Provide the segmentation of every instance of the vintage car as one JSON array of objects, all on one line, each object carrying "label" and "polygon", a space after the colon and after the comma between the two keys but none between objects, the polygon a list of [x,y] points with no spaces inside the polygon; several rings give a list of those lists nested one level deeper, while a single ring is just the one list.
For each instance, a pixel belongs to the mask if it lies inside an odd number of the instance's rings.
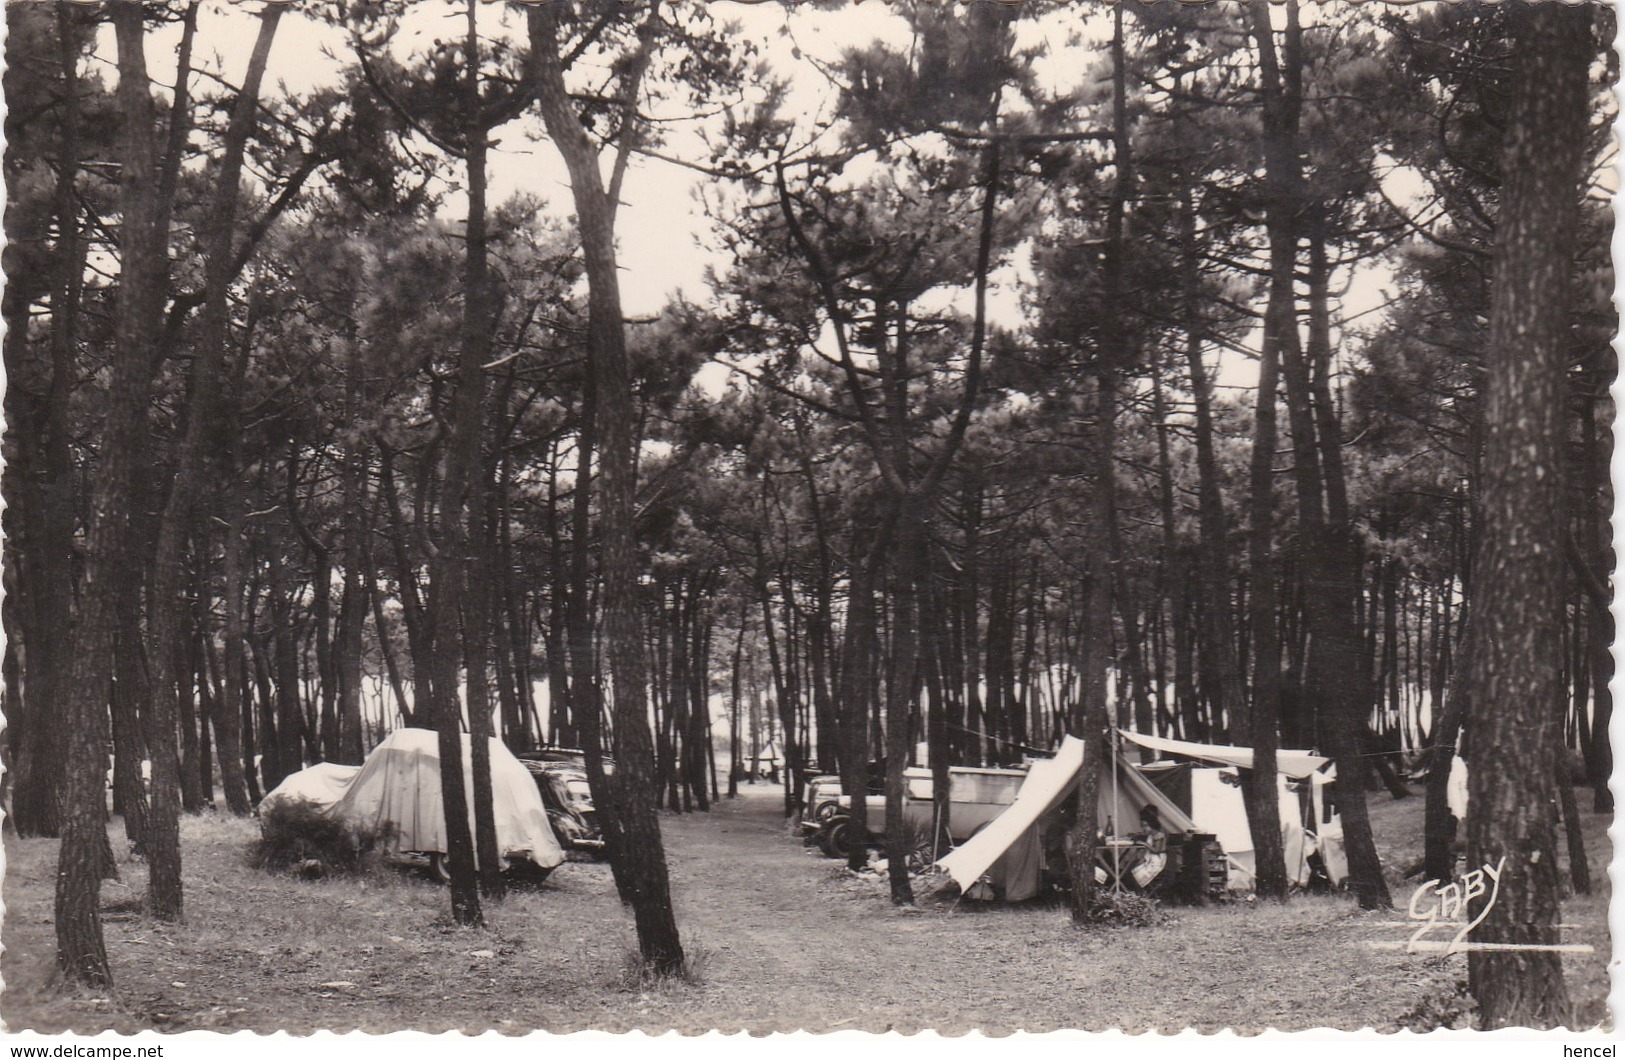
[{"label": "vintage car", "polygon": [[839,776],[820,774],[808,778],[803,789],[802,810],[799,824],[802,835],[809,842],[817,837],[825,821],[839,810],[843,791]]},{"label": "vintage car", "polygon": [[[965,841],[1011,805],[1027,774],[1025,770],[952,766],[949,771],[949,838],[954,844]],[[904,771],[904,818],[917,842],[911,857],[922,865],[928,864],[945,851],[935,850],[935,809],[933,772],[928,768],[912,767]],[[851,798],[837,794],[834,807],[819,820],[815,841],[828,857],[848,858],[853,840],[850,823]],[[885,796],[870,794],[865,799],[867,832],[865,844],[876,844],[884,839]]]},{"label": "vintage car", "polygon": [[[260,802],[261,810],[280,800],[301,800],[315,805],[322,813],[389,834],[393,853],[427,858],[432,875],[447,881],[445,818],[442,796],[438,734],[429,730],[405,728],[394,731],[369,754],[362,766],[320,763],[290,775]],[[489,746],[494,821],[501,853],[510,872],[539,881],[565,860],[542,799],[529,774],[501,742],[491,738]],[[471,738],[463,733],[462,760],[465,792],[473,792]],[[470,800],[469,825],[474,830],[474,808]]]},{"label": "vintage car", "polygon": [[527,755],[519,760],[534,779],[554,832],[565,849],[596,857],[603,856],[605,846],[585,771],[572,761],[537,760]]},{"label": "vintage car", "polygon": [[[586,768],[587,752],[577,748],[560,748],[548,747],[527,751],[519,752],[515,755],[522,761],[564,764],[571,765],[585,773]],[[600,760],[606,775],[612,775],[615,771],[615,763],[613,757],[607,754],[600,754]]]}]

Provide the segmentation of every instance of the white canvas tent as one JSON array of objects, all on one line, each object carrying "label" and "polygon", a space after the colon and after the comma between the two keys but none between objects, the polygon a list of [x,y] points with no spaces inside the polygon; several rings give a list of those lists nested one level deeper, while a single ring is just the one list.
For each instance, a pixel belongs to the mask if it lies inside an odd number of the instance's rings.
[{"label": "white canvas tent", "polygon": [[[1235,870],[1230,877],[1231,890],[1249,890],[1253,887],[1255,872],[1254,846],[1237,771],[1253,766],[1253,748],[1198,744],[1118,730],[1124,739],[1159,752],[1215,765],[1190,770],[1190,814],[1201,830],[1215,834]],[[1304,750],[1277,751],[1277,783],[1284,853],[1289,881],[1305,887],[1312,877],[1309,855],[1318,852],[1333,883],[1340,882],[1347,874],[1340,818],[1326,812],[1326,785],[1332,781],[1331,760]],[[1288,784],[1289,777],[1307,788],[1295,791]]]},{"label": "white canvas tent", "polygon": [[777,750],[775,742],[769,741],[751,760],[751,772],[758,776],[766,776],[776,772],[780,767],[782,760]]},{"label": "white canvas tent", "polygon": [[[1318,851],[1333,884],[1341,881],[1346,874],[1341,822],[1334,812],[1326,821],[1324,788],[1328,780],[1325,774],[1310,775],[1308,798],[1290,788],[1285,774],[1276,774],[1284,856],[1289,882],[1306,887],[1314,874],[1308,856]],[[1196,768],[1191,771],[1191,815],[1203,830],[1211,832],[1220,840],[1233,869],[1229,885],[1232,890],[1250,890],[1254,885],[1255,867],[1254,847],[1237,769],[1225,768]]]},{"label": "white canvas tent", "polygon": [[[431,730],[404,728],[392,733],[369,754],[361,768],[321,763],[291,775],[261,801],[262,808],[280,799],[306,797],[330,814],[355,824],[377,827],[387,822],[393,826],[395,850],[443,854],[447,847],[439,761],[438,734]],[[563,863],[564,854],[551,829],[539,791],[529,772],[499,740],[489,739],[494,815],[498,841],[504,857],[523,856],[545,870]],[[469,795],[469,826],[474,830],[471,736],[462,734],[462,758],[465,790]]]},{"label": "white canvas tent", "polygon": [[[966,892],[986,876],[1006,901],[1022,901],[1039,893],[1043,860],[1041,820],[1074,793],[1083,760],[1084,742],[1068,735],[1053,758],[1034,762],[1013,803],[984,829],[936,862]],[[1149,804],[1156,807],[1165,830],[1170,833],[1199,831],[1192,819],[1118,755],[1115,761],[1108,759],[1100,777],[1098,825],[1121,833],[1137,824],[1141,809]]]},{"label": "white canvas tent", "polygon": [[361,766],[322,762],[288,775],[270,792],[262,798],[260,806],[264,808],[284,800],[304,800],[324,809],[330,809],[337,804],[361,770]]}]

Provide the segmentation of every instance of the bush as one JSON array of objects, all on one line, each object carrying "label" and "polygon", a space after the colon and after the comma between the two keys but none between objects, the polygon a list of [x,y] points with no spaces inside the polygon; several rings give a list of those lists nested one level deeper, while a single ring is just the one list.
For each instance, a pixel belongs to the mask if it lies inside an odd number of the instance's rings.
[{"label": "bush", "polygon": [[1107,888],[1101,887],[1096,889],[1087,922],[1091,924],[1109,927],[1151,927],[1165,923],[1170,919],[1157,900],[1133,891],[1114,892]]},{"label": "bush", "polygon": [[1401,1014],[1396,1021],[1399,1028],[1421,1033],[1442,1029],[1472,1030],[1477,1003],[1470,993],[1466,979],[1452,980],[1436,984],[1434,989],[1424,995],[1421,1001]]},{"label": "bush", "polygon": [[323,813],[315,803],[307,799],[279,800],[261,814],[261,837],[250,847],[249,862],[252,867],[273,872],[292,872],[311,878],[337,874],[350,875],[366,871],[374,860],[372,855],[382,849],[393,836],[393,828],[374,829],[355,826]]}]

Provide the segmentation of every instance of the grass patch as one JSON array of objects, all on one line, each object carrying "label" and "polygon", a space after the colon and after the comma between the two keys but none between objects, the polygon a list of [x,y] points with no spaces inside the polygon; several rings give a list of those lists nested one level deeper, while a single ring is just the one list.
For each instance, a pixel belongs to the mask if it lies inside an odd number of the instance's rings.
[{"label": "grass patch", "polygon": [[[1162,922],[1132,931],[1072,931],[1065,906],[1035,904],[990,908],[931,901],[901,916],[889,904],[882,873],[846,874],[785,836],[777,790],[722,801],[710,814],[661,815],[676,912],[689,961],[687,974],[656,982],[628,974],[635,930],[604,864],[569,863],[542,885],[485,905],[487,930],[444,928],[450,895],[418,871],[397,866],[366,874],[304,881],[251,868],[242,854],[257,834],[256,821],[211,813],[182,820],[186,921],[160,924],[144,914],[145,864],[122,854],[119,879],[103,885],[104,927],[117,988],[111,998],[47,989],[54,958],[52,899],[57,843],[7,835],[2,1012],[10,1031],[252,1030],[257,1031],[565,1031],[981,1029],[991,1034],[1073,1028],[1241,1030],[1460,1025],[1465,957],[1427,958],[1371,948],[1371,941],[1403,939],[1405,890],[1392,880],[1397,910],[1361,914],[1347,895],[1299,896],[1284,904],[1235,902],[1200,908],[1164,907]],[[1578,1024],[1597,1024],[1608,1016],[1607,817],[1587,816],[1598,894],[1564,900],[1565,941],[1591,942],[1598,952],[1563,959]],[[1371,804],[1384,863],[1396,864],[1394,845],[1420,835],[1421,799],[1394,802],[1378,794]],[[115,821],[114,850],[126,848]]]},{"label": "grass patch", "polygon": [[635,943],[629,943],[623,951],[619,972],[612,982],[616,989],[627,992],[643,992],[673,988],[678,985],[697,986],[704,984],[706,970],[712,960],[712,951],[691,941],[683,941],[684,958],[679,969],[673,974],[661,974],[646,960]]},{"label": "grass patch", "polygon": [[381,852],[395,835],[395,829],[387,824],[377,828],[358,825],[325,813],[316,803],[307,799],[278,800],[260,814],[260,836],[249,847],[248,862],[251,867],[272,872],[290,872],[308,880],[332,875],[354,875],[378,868]]}]

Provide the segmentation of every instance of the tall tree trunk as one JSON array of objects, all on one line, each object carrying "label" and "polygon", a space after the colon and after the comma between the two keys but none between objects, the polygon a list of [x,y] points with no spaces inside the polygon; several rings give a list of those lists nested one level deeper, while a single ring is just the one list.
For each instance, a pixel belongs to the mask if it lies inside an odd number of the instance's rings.
[{"label": "tall tree trunk", "polygon": [[234,484],[226,488],[228,494],[225,538],[223,546],[223,652],[222,673],[223,693],[216,705],[215,723],[223,790],[228,810],[234,815],[245,816],[253,812],[245,780],[245,744],[242,725],[242,692],[245,682],[243,662],[244,643],[242,627],[243,575],[242,505],[240,496]]},{"label": "tall tree trunk", "polygon": [[1459,825],[1449,807],[1448,783],[1453,761],[1458,751],[1458,741],[1463,720],[1471,713],[1464,702],[1468,691],[1466,676],[1470,667],[1468,654],[1473,643],[1469,636],[1463,638],[1463,649],[1445,692],[1440,717],[1435,718],[1426,785],[1424,828],[1424,874],[1427,879],[1445,882],[1454,878]]},{"label": "tall tree trunk", "polygon": [[[189,620],[178,631],[181,639],[171,647],[177,685],[177,700],[179,733],[178,772],[181,811],[190,814],[200,813],[203,799],[203,786],[199,760],[200,744],[198,725],[200,712],[198,708],[202,692],[197,682],[197,654],[198,632]],[[189,606],[188,611],[195,612],[195,606]]]},{"label": "tall tree trunk", "polygon": [[918,656],[918,599],[919,553],[925,542],[925,531],[919,505],[910,498],[897,498],[897,525],[890,597],[893,605],[891,660],[886,708],[886,845],[891,900],[894,905],[912,905],[914,901],[908,866],[911,842],[904,814],[905,786],[904,772],[911,759],[911,723],[915,712]]},{"label": "tall tree trunk", "polygon": [[[268,630],[263,632],[256,630],[251,642],[253,670],[253,693],[259,716],[257,730],[259,754],[259,781],[264,791],[272,791],[291,770],[283,768],[281,742],[278,732],[276,700],[270,677],[271,635]],[[257,593],[257,587],[251,587],[248,598],[252,601]]]},{"label": "tall tree trunk", "polygon": [[1297,254],[1296,218],[1300,196],[1297,153],[1300,59],[1296,53],[1299,37],[1296,0],[1287,3],[1287,59],[1284,75],[1277,58],[1268,4],[1254,0],[1249,9],[1260,60],[1260,81],[1264,100],[1264,147],[1270,192],[1268,212],[1271,276],[1255,416],[1255,437],[1251,464],[1249,570],[1251,595],[1249,620],[1253,654],[1253,694],[1245,731],[1254,751],[1254,766],[1245,787],[1249,824],[1255,848],[1256,890],[1260,897],[1286,898],[1287,888],[1275,765],[1281,704],[1280,639],[1276,611],[1278,597],[1272,535],[1274,516],[1274,459],[1277,442],[1276,393],[1282,362],[1298,345],[1294,284]]},{"label": "tall tree trunk", "polygon": [[[394,635],[383,609],[383,593],[378,585],[375,562],[369,536],[363,550],[365,557],[364,569],[370,573],[363,583],[373,616],[377,647],[396,707],[403,725],[411,725],[413,711],[400,670],[393,644]],[[380,711],[379,725],[384,725],[388,716]]]},{"label": "tall tree trunk", "polygon": [[825,772],[837,771],[839,758],[836,712],[832,691],[836,668],[832,662],[835,626],[833,604],[835,573],[823,500],[819,494],[813,463],[813,448],[807,436],[805,419],[798,410],[794,420],[798,466],[806,486],[808,510],[811,518],[817,563],[813,580],[815,613],[808,623],[809,671],[815,716],[817,768]]},{"label": "tall tree trunk", "polygon": [[[1295,471],[1298,485],[1301,549],[1298,558],[1307,583],[1303,611],[1311,646],[1304,675],[1307,700],[1325,711],[1325,746],[1337,762],[1339,779],[1338,804],[1344,830],[1351,888],[1364,909],[1387,908],[1391,903],[1370,825],[1365,792],[1370,764],[1367,721],[1374,697],[1358,616],[1362,565],[1349,515],[1341,461],[1341,429],[1329,408],[1330,316],[1328,300],[1329,277],[1322,217],[1317,209],[1310,225],[1310,326],[1307,352],[1296,343],[1296,332],[1280,346],[1292,418]],[[1395,635],[1391,626],[1384,632],[1384,657]],[[1375,630],[1379,615],[1373,599],[1371,626]],[[1317,391],[1310,378],[1318,374],[1323,387]],[[1397,645],[1393,645],[1393,670],[1397,672]],[[1407,793],[1394,777],[1399,796]]]},{"label": "tall tree trunk", "polygon": [[729,778],[727,794],[729,798],[737,798],[739,776],[743,769],[740,734],[743,651],[746,632],[748,604],[742,599],[738,619],[739,628],[731,668],[729,720]]},{"label": "tall tree trunk", "polygon": [[933,793],[931,849],[933,859],[946,853],[951,845],[951,752],[941,665],[943,653],[940,649],[947,639],[944,618],[943,592],[929,550],[924,550],[919,590],[920,634],[926,646],[937,644],[938,651],[925,650],[921,651],[927,700],[926,732]]},{"label": "tall tree trunk", "polygon": [[571,518],[570,569],[566,613],[569,671],[570,718],[580,734],[590,787],[620,901],[630,905],[634,886],[624,870],[625,860],[614,853],[625,840],[620,829],[619,792],[603,768],[603,693],[596,667],[595,627],[590,590],[591,579],[590,512],[597,433],[597,400],[593,374],[589,372],[583,388],[581,420],[577,442],[578,455]]},{"label": "tall tree trunk", "polygon": [[1559,801],[1570,869],[1570,879],[1575,895],[1589,895],[1591,891],[1589,861],[1585,847],[1583,827],[1574,792],[1574,778],[1571,773],[1567,752],[1560,744],[1558,759],[1555,767]]},{"label": "tall tree trunk", "polygon": [[387,533],[395,566],[398,595],[412,663],[412,704],[405,719],[410,727],[433,726],[434,678],[435,667],[431,659],[430,634],[419,587],[417,568],[407,549],[405,521],[399,498],[392,451],[380,440],[380,496],[388,522]]},{"label": "tall tree trunk", "polygon": [[841,755],[842,790],[850,799],[848,867],[856,871],[866,866],[869,827],[867,810],[869,749],[868,728],[871,714],[875,712],[879,693],[876,669],[878,646],[875,591],[883,541],[870,522],[874,516],[868,498],[859,498],[853,520],[849,566],[851,570],[842,672]]},{"label": "tall tree trunk", "polygon": [[[456,381],[439,464],[440,509],[430,580],[435,719],[438,735],[453,918],[459,925],[482,925],[481,883],[491,884],[497,855],[491,818],[488,742],[489,715],[485,617],[471,583],[477,575],[474,557],[481,509],[479,487],[483,480],[480,439],[485,403],[484,363],[490,348],[485,223],[486,161],[489,131],[480,102],[480,58],[476,0],[468,0],[464,52],[463,146],[468,180],[461,343]],[[474,790],[464,789],[458,675],[465,663]],[[481,851],[475,843],[489,832],[491,842]]]},{"label": "tall tree trunk", "polygon": [[[68,667],[73,595],[73,545],[75,522],[70,400],[75,381],[76,330],[88,242],[82,237],[75,188],[80,162],[79,48],[74,9],[57,5],[56,32],[62,77],[62,98],[59,136],[60,150],[54,200],[61,270],[52,295],[50,342],[51,381],[44,402],[37,526],[36,565],[28,581],[36,609],[24,702],[18,705],[19,741],[11,764],[15,771],[11,821],[21,835],[57,836],[60,828],[59,780],[63,766],[64,726],[56,719]],[[7,344],[28,342],[27,304],[17,320],[8,315]]]},{"label": "tall tree trunk", "polygon": [[118,602],[119,627],[113,638],[114,684],[111,700],[111,732],[114,762],[114,801],[123,818],[126,837],[133,851],[146,857],[148,799],[142,764],[146,756],[146,742],[141,727],[140,704],[147,701],[146,671],[140,633],[140,586],[138,577],[127,577],[120,588]]},{"label": "tall tree trunk", "polygon": [[692,580],[688,644],[689,650],[688,682],[684,692],[688,698],[689,731],[685,735],[685,746],[688,751],[687,779],[698,808],[702,813],[709,810],[711,801],[706,792],[707,776],[706,762],[714,760],[714,753],[709,740],[709,660],[711,631],[710,582],[712,575],[708,574]]},{"label": "tall tree trunk", "polygon": [[1231,618],[1231,596],[1227,568],[1229,530],[1223,504],[1214,439],[1211,378],[1203,362],[1202,349],[1208,332],[1203,321],[1195,208],[1188,191],[1183,195],[1180,209],[1182,292],[1184,303],[1184,348],[1195,414],[1195,443],[1198,485],[1198,541],[1197,572],[1202,602],[1198,626],[1204,682],[1220,726],[1236,726],[1244,713],[1243,678]]},{"label": "tall tree trunk", "polygon": [[1104,348],[1097,352],[1094,373],[1096,388],[1091,516],[1084,657],[1081,661],[1083,686],[1080,708],[1068,727],[1084,742],[1083,762],[1076,792],[1076,817],[1068,842],[1069,870],[1072,890],[1070,916],[1076,926],[1099,919],[1095,870],[1099,788],[1102,770],[1116,749],[1115,731],[1109,719],[1106,703],[1114,595],[1122,592],[1118,568],[1122,558],[1116,511],[1116,440],[1120,373],[1127,370],[1135,355],[1119,306],[1126,256],[1126,214],[1134,183],[1126,94],[1127,76],[1123,4],[1113,9],[1113,33],[1110,46],[1113,88],[1113,158],[1115,174],[1107,211],[1102,295]]},{"label": "tall tree trunk", "polygon": [[[1187,603],[1188,590],[1187,565],[1176,538],[1174,490],[1167,409],[1160,367],[1154,364],[1152,369],[1153,393],[1153,411],[1157,436],[1157,462],[1159,507],[1162,523],[1162,539],[1163,553],[1161,575],[1166,590],[1159,595],[1158,606],[1167,608],[1173,635],[1174,679],[1174,705],[1170,716],[1185,716],[1195,697]],[[1165,702],[1165,692],[1159,680],[1158,697]]]},{"label": "tall tree trunk", "polygon": [[195,623],[195,659],[197,668],[199,728],[198,768],[202,785],[203,806],[211,810],[215,808],[214,789],[214,740],[219,734],[211,735],[213,719],[216,712],[220,689],[208,650],[209,640],[203,610],[200,605]]},{"label": "tall tree trunk", "polygon": [[[780,755],[789,755],[795,729],[794,699],[789,685],[773,614],[771,590],[767,578],[767,559],[761,533],[755,535],[755,563],[753,568],[759,605],[762,612],[763,638],[768,649],[769,669],[773,684],[774,702],[784,734]],[[798,791],[792,786],[787,786],[784,793],[784,815],[792,818],[796,812]],[[764,479],[763,519],[766,520],[765,488],[766,484]]]},{"label": "tall tree trunk", "polygon": [[206,221],[205,299],[191,371],[185,425],[174,477],[159,528],[150,592],[149,625],[152,724],[148,726],[152,772],[149,832],[149,906],[157,919],[180,919],[183,904],[178,826],[177,761],[174,733],[180,690],[174,665],[176,644],[181,640],[186,606],[184,556],[194,506],[204,482],[206,433],[214,426],[229,323],[228,286],[234,272],[233,236],[236,228],[238,189],[246,143],[257,117],[259,85],[283,9],[273,5],[262,12],[260,28],[227,131],[216,194]]},{"label": "tall tree trunk", "polygon": [[[569,169],[589,288],[589,357],[598,397],[597,427],[600,441],[601,559],[603,572],[604,620],[614,704],[621,842],[613,852],[629,885],[642,958],[659,975],[673,975],[683,968],[684,956],[672,907],[665,855],[651,786],[653,759],[647,716],[647,686],[638,597],[639,564],[635,543],[636,444],[630,360],[626,348],[615,253],[613,221],[618,178],[606,194],[598,167],[598,155],[564,86],[556,10],[537,6],[528,12],[537,94],[546,129]],[[640,26],[638,49],[622,79],[625,110],[632,117],[641,76],[649,61],[651,22]],[[626,140],[617,173],[624,171]],[[629,123],[622,137],[634,135]]]},{"label": "tall tree trunk", "polygon": [[[1613,645],[1615,629],[1606,588],[1607,572],[1613,562],[1613,554],[1606,539],[1614,492],[1607,474],[1612,447],[1610,434],[1598,431],[1598,414],[1611,414],[1606,391],[1617,367],[1606,354],[1598,353],[1603,362],[1588,373],[1595,382],[1581,398],[1585,405],[1581,417],[1582,502],[1579,513],[1581,579],[1593,588],[1587,594],[1586,657],[1594,703],[1585,755],[1593,792],[1593,812],[1613,813],[1613,797],[1608,785],[1613,771],[1613,754],[1609,731],[1612,711],[1611,680],[1614,673]],[[1578,701],[1576,709],[1583,712],[1587,704]],[[1606,411],[1598,408],[1599,403],[1606,403]]]},{"label": "tall tree trunk", "polygon": [[481,94],[478,0],[468,0],[465,51],[465,107],[463,137],[468,183],[462,329],[455,425],[456,473],[465,478],[460,499],[449,489],[443,490],[449,515],[455,521],[461,594],[462,638],[472,756],[471,768],[475,849],[480,893],[499,900],[506,894],[496,828],[489,745],[494,736],[490,695],[490,661],[495,549],[494,527],[487,522],[486,463],[482,456],[482,435],[487,413],[486,363],[491,359],[496,310],[490,286],[487,238],[488,135],[493,121],[485,114]]},{"label": "tall tree trunk", "polygon": [[266,774],[264,781],[267,791],[273,789],[288,775],[304,767],[304,744],[305,728],[300,698],[298,631],[294,611],[293,590],[287,583],[286,573],[280,563],[273,559],[270,565],[268,609],[270,658],[266,659],[267,675],[272,677],[274,696],[274,732],[277,751],[274,773]]},{"label": "tall tree trunk", "polygon": [[1469,864],[1503,865],[1497,895],[1472,941],[1519,944],[1534,948],[1469,952],[1469,984],[1478,1002],[1480,1028],[1564,1026],[1572,1017],[1559,954],[1538,947],[1557,944],[1560,890],[1553,764],[1558,744],[1555,703],[1561,697],[1556,660],[1563,577],[1563,467],[1570,261],[1588,119],[1588,68],[1596,51],[1589,7],[1539,6],[1510,11],[1516,35],[1493,276],[1482,490],[1483,524],[1477,561],[1469,676]]},{"label": "tall tree trunk", "polygon": [[[559,450],[556,443],[549,446],[548,493],[544,517],[551,559],[548,592],[549,613],[544,634],[547,671],[548,707],[547,743],[566,747],[579,738],[571,725],[574,693],[570,659],[571,576],[576,567],[572,552],[566,551],[559,516],[558,464]],[[589,455],[583,465],[579,460],[575,481],[576,503],[587,495]],[[586,429],[584,423],[579,430],[584,442],[578,452],[587,452],[584,441]]]},{"label": "tall tree trunk", "polygon": [[123,220],[119,290],[116,303],[115,356],[103,421],[101,456],[93,474],[78,615],[68,653],[70,672],[62,720],[66,734],[62,837],[55,893],[56,968],[61,977],[94,988],[108,988],[112,981],[97,909],[100,892],[100,859],[105,837],[104,736],[113,664],[112,645],[122,552],[130,546],[127,530],[133,500],[162,295],[165,244],[156,224],[158,201],[153,146],[154,114],[144,52],[143,5],[122,1],[109,6],[117,44],[119,77],[116,99],[124,121],[120,136],[120,210]]},{"label": "tall tree trunk", "polygon": [[1071,889],[1070,917],[1075,926],[1097,921],[1096,845],[1101,777],[1115,743],[1107,707],[1110,629],[1113,611],[1108,522],[1115,507],[1115,424],[1117,412],[1116,378],[1108,368],[1097,375],[1096,428],[1094,466],[1096,481],[1092,505],[1090,563],[1086,593],[1082,657],[1079,664],[1083,690],[1068,726],[1070,733],[1084,741],[1083,759],[1075,796],[1075,819],[1067,843]]},{"label": "tall tree trunk", "polygon": [[[340,490],[343,515],[343,581],[336,649],[338,734],[335,762],[360,765],[363,760],[362,713],[361,703],[365,620],[369,606],[367,579],[374,576],[366,564],[368,527],[368,482],[364,444],[358,437],[347,438],[342,457]],[[346,418],[353,424],[361,418],[365,394],[364,370],[359,343],[352,324],[346,336],[347,358],[345,385]],[[380,642],[387,634],[382,626],[378,627]]]}]

